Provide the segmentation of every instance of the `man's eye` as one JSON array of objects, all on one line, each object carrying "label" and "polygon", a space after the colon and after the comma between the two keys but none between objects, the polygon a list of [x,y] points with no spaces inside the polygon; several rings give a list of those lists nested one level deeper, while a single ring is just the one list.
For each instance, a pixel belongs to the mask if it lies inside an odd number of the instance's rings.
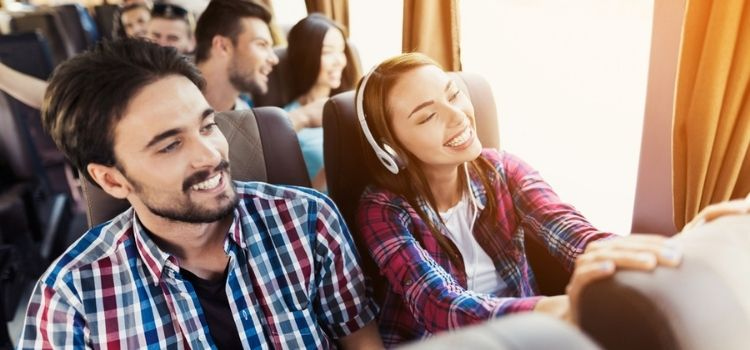
[{"label": "man's eye", "polygon": [[204,126],[201,130],[201,132],[205,133],[209,133],[213,131],[218,127],[217,123],[213,122]]},{"label": "man's eye", "polygon": [[177,149],[181,143],[180,141],[175,141],[158,151],[161,153],[169,153]]}]

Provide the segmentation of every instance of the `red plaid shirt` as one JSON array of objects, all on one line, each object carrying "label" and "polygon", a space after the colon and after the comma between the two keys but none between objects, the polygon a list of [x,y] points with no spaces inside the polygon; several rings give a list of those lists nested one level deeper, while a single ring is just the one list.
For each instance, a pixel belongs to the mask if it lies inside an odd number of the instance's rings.
[{"label": "red plaid shirt", "polygon": [[[497,234],[480,243],[493,259],[497,271],[508,286],[496,296],[467,290],[467,276],[462,266],[455,266],[412,206],[402,197],[387,191],[368,188],[361,199],[357,220],[360,231],[372,256],[388,283],[379,318],[380,332],[387,347],[408,341],[427,337],[439,331],[453,329],[510,313],[532,310],[538,301],[536,284],[524,252],[524,234],[530,234],[545,245],[551,253],[570,270],[576,257],[583,252],[587,242],[612,236],[596,229],[570,205],[563,203],[536,171],[520,159],[510,154],[486,149],[480,155],[494,164],[500,176],[494,184],[499,221],[496,227]],[[483,204],[487,203],[486,192],[475,174],[470,174],[472,193]],[[440,222],[434,212],[422,201],[421,206],[433,222]],[[419,232],[423,238],[420,243],[412,232]],[[441,225],[437,226],[442,230],[447,230]]]}]

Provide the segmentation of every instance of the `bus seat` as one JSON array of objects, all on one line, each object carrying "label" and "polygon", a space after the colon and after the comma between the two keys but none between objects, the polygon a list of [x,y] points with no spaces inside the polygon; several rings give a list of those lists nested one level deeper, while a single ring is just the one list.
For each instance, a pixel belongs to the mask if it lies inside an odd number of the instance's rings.
[{"label": "bus seat", "polygon": [[265,94],[252,96],[254,106],[272,106],[283,107],[293,99],[291,81],[291,73],[286,52],[286,46],[273,48],[279,60],[278,64],[274,66],[271,72],[268,76],[268,90]]},{"label": "bus seat", "polygon": [[63,28],[72,44],[74,51],[76,54],[84,51],[91,47],[99,40],[100,36],[94,20],[86,9],[79,4],[73,3],[53,7],[55,11],[62,20]]},{"label": "bus seat", "polygon": [[[287,54],[287,46],[274,48],[274,50],[279,59],[279,63],[274,66],[268,78],[268,90],[266,94],[252,96],[253,100],[255,106],[271,106],[284,107],[294,99],[293,92],[293,84],[294,84]],[[358,52],[351,42],[346,42],[349,50],[347,54],[347,65],[342,73],[342,83],[340,87],[332,92],[332,96],[340,92],[347,91],[353,89],[359,79],[358,72],[361,72],[361,64]]]},{"label": "bus seat", "polygon": [[[264,107],[250,110],[219,113],[216,117],[217,124],[227,139],[229,146],[230,171],[233,179],[244,181],[261,181],[277,184],[284,184],[310,187],[310,183],[304,163],[296,134],[292,128],[284,111],[275,107]],[[90,183],[82,175],[81,179],[86,203],[88,223],[90,227],[108,220],[130,207],[128,202],[111,197],[98,187]]]},{"label": "bus seat", "polygon": [[593,283],[582,291],[579,312],[580,327],[602,346],[608,349],[676,349],[685,350],[708,349],[747,349],[750,342],[750,267],[750,215],[724,217],[673,237],[682,249],[683,259],[679,268],[657,267],[654,272],[619,271],[611,278]]},{"label": "bus seat", "polygon": [[[364,247],[354,225],[359,198],[365,187],[371,181],[367,170],[362,162],[363,146],[359,140],[359,124],[354,107],[354,90],[333,96],[325,105],[323,122],[324,138],[324,152],[325,168],[329,194],[339,208],[350,228],[358,247]],[[499,133],[497,108],[488,82],[481,75],[465,72],[453,72],[449,74],[469,97],[474,105],[478,136],[482,143],[483,147],[499,149]],[[565,287],[571,275],[545,250],[541,244],[527,237],[526,242],[526,250],[541,293],[545,295],[557,295],[565,293]],[[377,282],[378,270],[366,250],[360,248],[359,254],[363,257],[365,272]]]},{"label": "bus seat", "polygon": [[46,9],[20,15],[15,14],[11,21],[11,29],[13,33],[30,32],[38,31],[48,40],[52,55],[54,65],[59,64],[75,54],[74,48],[66,34],[62,20],[56,12],[51,10]]},{"label": "bus seat", "polygon": [[[40,179],[50,188],[51,192],[73,194],[65,174],[67,164],[63,155],[57,148],[53,140],[43,129],[39,110],[26,105],[12,97],[7,96],[11,111],[17,120],[22,123],[18,125],[24,133],[30,135],[29,139],[33,144],[41,163],[40,173],[47,173]],[[53,69],[52,59],[46,39],[37,32],[24,32],[0,36],[0,61],[13,69],[46,81]]]},{"label": "bus seat", "polygon": [[102,38],[110,40],[115,38],[114,32],[115,30],[116,24],[119,20],[119,5],[105,4],[94,6],[95,21]]},{"label": "bus seat", "polygon": [[0,226],[13,231],[7,234],[28,234],[32,240],[38,243],[40,248],[37,255],[46,260],[52,257],[54,244],[60,242],[68,228],[70,213],[70,197],[68,192],[57,192],[50,188],[48,179],[38,152],[33,143],[24,118],[15,113],[9,100],[4,93],[0,93],[0,155],[4,168],[0,185],[0,207],[10,210],[17,207],[12,203],[23,203],[23,213],[3,216],[0,220]]},{"label": "bus seat", "polygon": [[465,327],[455,331],[442,333],[424,341],[418,341],[400,348],[404,350],[452,350],[456,349],[503,350],[546,350],[550,349],[563,350],[596,350],[601,349],[579,330],[562,321],[540,313],[524,313],[510,315],[479,324]]}]

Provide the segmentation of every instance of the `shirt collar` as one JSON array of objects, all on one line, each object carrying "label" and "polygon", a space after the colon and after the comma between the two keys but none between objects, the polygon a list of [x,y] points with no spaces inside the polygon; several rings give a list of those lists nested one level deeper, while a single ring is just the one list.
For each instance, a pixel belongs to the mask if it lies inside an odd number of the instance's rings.
[{"label": "shirt collar", "polygon": [[[162,276],[163,270],[167,264],[179,267],[177,258],[159,248],[149,235],[149,231],[143,226],[133,210],[133,228],[137,250],[145,264],[147,269],[155,281],[160,281]],[[241,223],[240,209],[235,207],[233,214],[233,219],[227,234],[228,238],[244,249],[246,245]],[[228,250],[227,245],[225,240],[225,251]]]}]

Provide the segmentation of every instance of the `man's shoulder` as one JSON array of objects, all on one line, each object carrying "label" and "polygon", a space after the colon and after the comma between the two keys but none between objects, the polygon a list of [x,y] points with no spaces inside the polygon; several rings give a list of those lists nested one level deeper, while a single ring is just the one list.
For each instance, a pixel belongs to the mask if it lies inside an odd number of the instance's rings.
[{"label": "man's shoulder", "polygon": [[93,264],[117,254],[118,249],[122,249],[122,243],[132,232],[132,224],[134,212],[132,207],[111,220],[91,228],[72,244],[55,260],[41,277],[40,282],[53,287],[58,283],[65,281],[72,275],[84,270],[91,269]]}]

